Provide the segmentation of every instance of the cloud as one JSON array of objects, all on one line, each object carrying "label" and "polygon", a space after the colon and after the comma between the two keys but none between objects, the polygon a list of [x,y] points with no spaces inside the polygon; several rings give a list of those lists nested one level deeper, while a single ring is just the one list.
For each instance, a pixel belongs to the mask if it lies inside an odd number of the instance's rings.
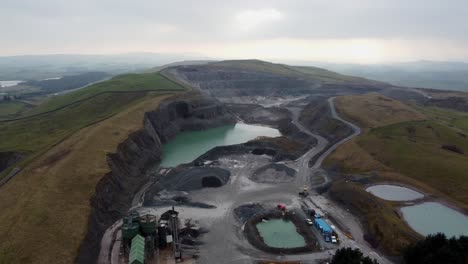
[{"label": "cloud", "polygon": [[267,26],[282,19],[284,16],[281,12],[273,8],[267,8],[269,9],[251,10],[244,10],[238,13],[235,17],[234,26],[240,31],[244,33],[249,32],[260,29],[263,27]]},{"label": "cloud", "polygon": [[[365,57],[375,60],[393,58],[403,59],[418,56],[422,59],[430,57],[468,59],[468,53],[464,47],[468,47],[468,0],[352,0],[242,0],[234,1],[200,0],[195,1],[181,0],[164,1],[160,0],[85,0],[75,1],[53,0],[1,0],[0,17],[0,55],[44,53],[77,53],[146,51],[201,52],[209,56],[229,47],[244,46],[248,43],[259,43],[263,46],[274,47],[271,51],[285,58],[299,56],[293,48],[299,45],[305,57],[318,52],[306,48],[319,47],[317,43],[327,43],[331,48],[323,56],[335,57],[332,49],[348,60]],[[387,48],[393,45],[399,48]],[[231,55],[226,52],[223,57]],[[436,49],[437,45],[444,48]]]}]

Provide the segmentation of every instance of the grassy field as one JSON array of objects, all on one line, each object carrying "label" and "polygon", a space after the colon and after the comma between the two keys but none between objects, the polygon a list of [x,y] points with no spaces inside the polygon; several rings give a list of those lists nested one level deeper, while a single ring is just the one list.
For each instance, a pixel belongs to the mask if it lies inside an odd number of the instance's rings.
[{"label": "grassy field", "polygon": [[427,117],[413,108],[401,102],[376,93],[370,93],[364,95],[342,96],[336,98],[335,100],[337,109],[340,114],[346,118],[355,122],[362,128],[369,128],[383,126],[396,123],[414,120],[422,120],[427,119]]},{"label": "grassy field", "polygon": [[421,121],[419,122],[406,122],[378,128],[372,130],[367,134],[358,139],[358,144],[374,158],[392,169],[412,178],[432,186],[436,189],[458,201],[468,204],[468,161],[468,156],[466,155],[443,149],[441,145],[453,145],[468,153],[468,136],[461,134],[449,127],[430,121]]},{"label": "grassy field", "polygon": [[414,108],[418,110],[419,112],[423,113],[430,118],[435,121],[446,125],[453,128],[462,130],[468,132],[468,113],[435,107],[424,107],[415,105]]},{"label": "grassy field", "polygon": [[0,101],[0,120],[14,118],[33,108],[34,107],[30,105],[20,101]]},{"label": "grassy field", "polygon": [[[345,172],[361,172],[382,171],[393,172],[403,175],[419,185],[424,189],[431,188],[458,202],[464,207],[468,207],[468,174],[464,173],[468,170],[468,114],[466,113],[432,107],[415,106],[411,107],[392,100],[392,104],[385,100],[381,101],[377,95],[352,96],[338,97],[336,101],[337,107],[342,114],[367,129],[364,134],[342,146],[329,156],[325,164],[341,167]],[[442,145],[450,145],[457,146],[464,154],[458,153],[444,149]],[[385,115],[390,111],[393,115]]]},{"label": "grassy field", "polygon": [[267,62],[259,60],[229,60],[225,61],[211,63],[210,65],[222,67],[226,67],[243,70],[248,71],[262,72],[281,75],[293,77],[299,77],[305,75],[300,72],[293,69],[286,65]]},{"label": "grassy field", "polygon": [[149,91],[158,91],[162,89],[183,90],[183,88],[177,84],[169,80],[165,77],[157,73],[148,73],[144,74],[126,74],[117,76],[107,81],[98,83],[83,89],[78,90],[74,92],[62,95],[63,96],[54,97],[35,109],[36,113],[46,112],[80,100],[86,99],[101,93],[110,91],[115,92]]},{"label": "grassy field", "polygon": [[[94,85],[84,89],[50,99],[34,110],[35,114],[42,113],[68,105],[67,107],[46,114],[11,122],[0,122],[0,138],[5,139],[0,141],[0,151],[17,151],[30,154],[30,158],[25,160],[22,165],[37,153],[58,143],[66,137],[84,127],[112,116],[133,104],[144,99],[149,95],[154,96],[164,94],[169,90],[180,91],[185,89],[158,74],[146,74],[140,75],[132,74],[119,76],[114,79]],[[30,111],[28,115],[34,114]],[[8,173],[4,171],[3,176]]]},{"label": "grassy field", "polygon": [[326,83],[328,82],[335,83],[369,83],[378,84],[382,82],[380,82],[371,80],[363,78],[351,76],[340,74],[335,72],[320,68],[308,66],[294,66],[293,69],[309,75],[311,75],[320,80]]},{"label": "grassy field", "polygon": [[[355,140],[342,146],[329,157],[328,164],[339,164],[349,172],[394,171],[425,184],[463,204],[468,206],[468,175],[465,173],[468,169],[468,114],[461,112],[432,107],[415,106],[411,107],[400,102],[388,99],[382,100],[382,96],[374,94],[359,96],[345,96],[336,98],[337,108],[345,117],[356,122],[362,127],[367,128],[366,132]],[[454,145],[460,148],[466,154],[461,154],[443,149],[441,145]]]},{"label": "grassy field", "polygon": [[[368,179],[366,183],[397,182],[414,187],[428,194],[442,198],[464,209],[468,209],[468,146],[468,139],[466,125],[468,114],[449,110],[416,106],[409,106],[397,101],[385,98],[375,93],[361,96],[350,96],[338,97],[335,102],[341,115],[365,128],[362,135],[341,146],[326,159],[325,166],[356,175],[367,175]],[[391,203],[372,197],[365,192],[365,183],[337,180],[330,189],[337,200],[353,208],[364,221],[368,232],[379,241],[381,248],[390,254],[400,253],[401,247],[396,241],[407,243],[415,239],[414,233],[403,221],[398,219],[392,209],[398,203]],[[463,154],[444,149],[441,145],[453,145],[464,152]]]},{"label": "grassy field", "polygon": [[[109,170],[106,153],[115,152],[118,144],[126,139],[130,133],[142,128],[144,113],[156,109],[160,101],[184,89],[156,74],[158,76],[142,76],[146,80],[142,84],[136,75],[132,76],[134,86],[124,87],[115,86],[115,82],[110,82],[110,86],[106,87],[104,82],[100,84],[99,91],[128,91],[128,93],[106,93],[52,113],[18,121],[0,124],[0,151],[9,150],[20,150],[29,154],[28,158],[18,165],[24,169],[0,189],[0,207],[3,211],[0,215],[0,236],[4,238],[0,242],[0,263],[72,263],[78,251],[79,246],[86,233],[90,207],[89,201],[95,191],[96,184]],[[85,92],[80,91],[75,94],[68,94],[66,99],[56,97],[52,100],[54,106],[80,99],[99,92],[87,88]],[[175,92],[161,92],[173,88]],[[154,92],[137,92],[149,89]]]}]

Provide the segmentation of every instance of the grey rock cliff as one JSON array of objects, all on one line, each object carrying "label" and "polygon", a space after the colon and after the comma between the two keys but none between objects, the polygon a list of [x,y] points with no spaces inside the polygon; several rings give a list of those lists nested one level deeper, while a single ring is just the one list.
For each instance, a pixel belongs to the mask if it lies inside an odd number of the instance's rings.
[{"label": "grey rock cliff", "polygon": [[192,94],[165,101],[156,110],[146,113],[144,119],[144,128],[131,134],[127,139],[118,146],[116,153],[108,154],[107,159],[111,171],[101,179],[96,188],[95,194],[91,201],[92,209],[88,224],[88,231],[85,238],[80,247],[75,263],[95,263],[99,254],[101,238],[107,228],[128,212],[134,195],[150,178],[146,171],[160,162],[162,155],[162,145],[182,131],[200,130],[223,125],[236,123],[235,117],[230,114],[224,106],[212,98]]}]

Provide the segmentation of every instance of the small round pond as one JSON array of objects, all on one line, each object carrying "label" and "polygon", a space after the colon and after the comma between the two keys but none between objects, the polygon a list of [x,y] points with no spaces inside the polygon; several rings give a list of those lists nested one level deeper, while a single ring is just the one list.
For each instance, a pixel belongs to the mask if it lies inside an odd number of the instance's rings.
[{"label": "small round pond", "polygon": [[171,167],[190,162],[197,158],[209,150],[217,146],[223,146],[244,143],[260,136],[275,137],[281,136],[281,133],[276,129],[263,126],[242,124],[238,123],[239,124],[225,126],[199,131],[183,132],[179,134],[173,139],[163,145],[163,158],[161,162],[161,167]]},{"label": "small round pond", "polygon": [[419,199],[424,197],[424,194],[416,191],[409,188],[404,187],[395,185],[387,185],[381,184],[383,185],[375,185],[367,188],[366,191],[376,196],[385,200],[394,201],[407,201]]},{"label": "small round pond", "polygon": [[296,227],[293,222],[280,219],[272,219],[266,222],[261,222],[256,225],[256,227],[265,244],[273,248],[297,248],[306,246],[306,242],[303,236],[302,236],[296,231]]},{"label": "small round pond", "polygon": [[440,203],[434,202],[425,202],[417,205],[402,207],[401,210],[403,217],[411,228],[412,228],[417,232],[423,235],[433,234],[440,232],[449,237],[463,235],[468,235],[468,216],[463,214]]}]

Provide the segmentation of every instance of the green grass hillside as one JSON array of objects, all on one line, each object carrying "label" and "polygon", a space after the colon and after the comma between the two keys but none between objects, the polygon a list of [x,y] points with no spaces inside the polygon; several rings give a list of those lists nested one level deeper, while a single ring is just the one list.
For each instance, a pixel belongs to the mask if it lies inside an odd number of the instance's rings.
[{"label": "green grass hillside", "polygon": [[[389,167],[407,176],[430,185],[445,194],[463,203],[468,204],[468,136],[449,127],[432,121],[421,121],[419,122],[406,122],[373,129],[368,133],[358,139],[358,144],[369,153],[377,160]],[[459,153],[442,148],[443,145],[450,145],[455,146],[463,153]]]},{"label": "green grass hillside", "polygon": [[293,69],[312,76],[317,79],[323,82],[328,83],[358,83],[381,84],[385,84],[382,82],[380,82],[358,77],[346,75],[341,74],[321,68],[309,66],[294,66]]},{"label": "green grass hillside", "polygon": [[424,107],[415,105],[415,108],[420,112],[425,114],[430,117],[435,121],[442,124],[446,125],[455,129],[459,129],[468,132],[468,112],[463,112],[435,107]]},{"label": "green grass hillside", "polygon": [[33,106],[30,105],[20,101],[0,101],[0,120],[4,119],[8,119],[17,117],[31,109]]},{"label": "green grass hillside", "polygon": [[382,100],[382,96],[374,94],[338,97],[336,100],[337,108],[342,115],[358,123],[365,129],[363,134],[353,141],[342,146],[329,156],[326,163],[330,165],[339,164],[347,172],[370,172],[370,170],[387,171],[392,171],[403,175],[416,183],[425,184],[468,207],[468,150],[468,113],[432,107],[416,106],[411,107],[400,102],[388,99]]},{"label": "green grass hillside", "polygon": [[[23,162],[28,162],[39,152],[49,148],[80,129],[105,119],[142,100],[169,92],[182,91],[184,88],[157,73],[150,74],[129,74],[116,77],[108,81],[102,82],[80,90],[50,99],[37,108],[30,112],[20,120],[9,122],[0,122],[0,151],[16,151],[26,153],[31,156]],[[4,176],[8,170],[0,175],[0,177]]]},{"label": "green grass hillside", "polygon": [[78,90],[74,92],[55,97],[49,100],[40,106],[35,111],[35,113],[39,113],[52,110],[80,100],[86,99],[99,94],[107,92],[124,92],[147,91],[174,90],[182,90],[183,88],[177,84],[169,80],[165,77],[157,73],[147,73],[143,74],[126,74],[117,76],[107,81],[98,83],[83,89]]},{"label": "green grass hillside", "polygon": [[333,183],[330,194],[338,201],[350,208],[361,218],[371,239],[389,254],[401,254],[402,246],[415,241],[419,237],[405,222],[398,218],[394,211],[403,203],[385,201],[371,196],[365,189],[367,185],[383,182],[395,182],[411,186],[424,192],[450,202],[463,209],[468,209],[468,142],[468,114],[439,108],[410,105],[373,93],[370,94],[336,97],[335,104],[340,114],[346,118],[360,125],[363,129],[363,134],[351,141],[344,144],[327,157],[323,165],[339,169],[345,176]]}]

